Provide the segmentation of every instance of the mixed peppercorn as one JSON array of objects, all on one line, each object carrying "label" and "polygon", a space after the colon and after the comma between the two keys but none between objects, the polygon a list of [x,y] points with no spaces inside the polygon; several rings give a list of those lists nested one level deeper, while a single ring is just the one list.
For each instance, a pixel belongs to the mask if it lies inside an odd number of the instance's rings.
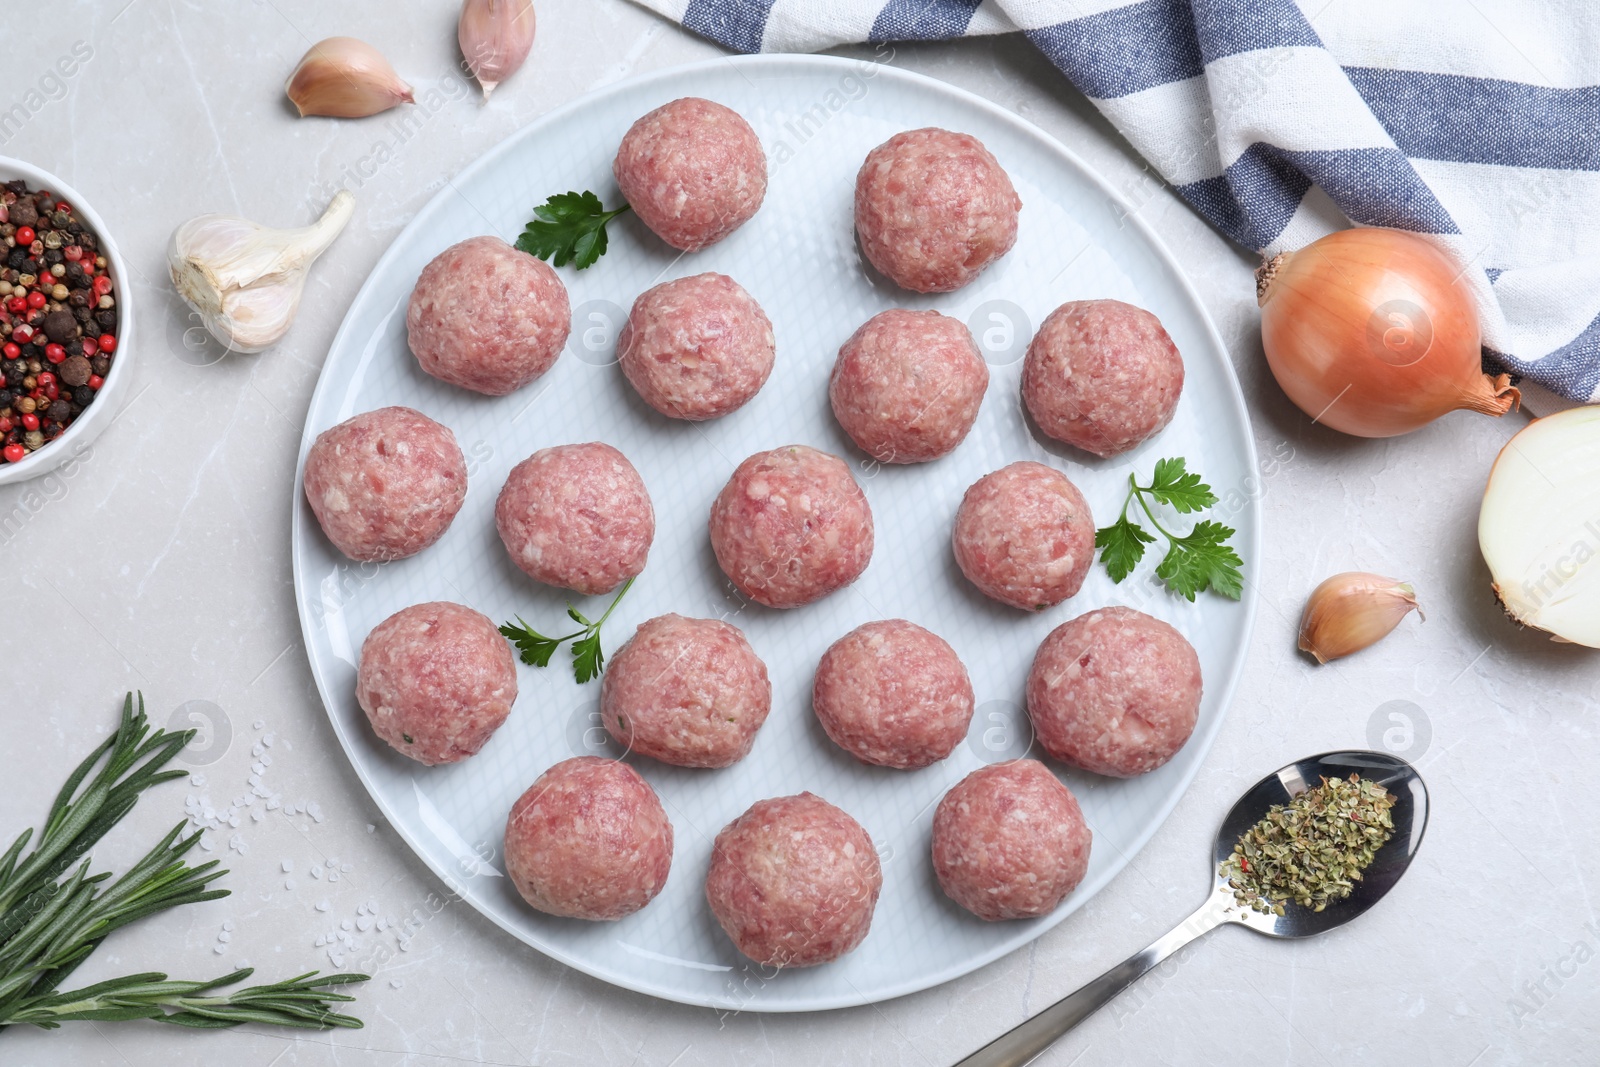
[{"label": "mixed peppercorn", "polygon": [[48,191],[32,191],[20,179],[0,186],[0,353],[0,455],[13,464],[59,437],[94,400],[110,370],[117,347],[118,317],[115,289],[95,234],[78,219],[71,205]]}]

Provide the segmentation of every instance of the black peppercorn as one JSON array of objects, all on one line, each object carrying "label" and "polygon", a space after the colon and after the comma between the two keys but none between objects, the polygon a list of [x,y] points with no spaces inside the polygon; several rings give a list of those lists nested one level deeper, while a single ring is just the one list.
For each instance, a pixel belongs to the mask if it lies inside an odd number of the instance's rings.
[{"label": "black peppercorn", "polygon": [[115,332],[117,324],[117,313],[114,307],[96,311],[94,318],[103,330],[107,332]]},{"label": "black peppercorn", "polygon": [[38,220],[38,212],[33,200],[29,198],[20,198],[9,208],[9,221],[16,226],[34,226]]},{"label": "black peppercorn", "polygon": [[6,260],[7,266],[13,269],[21,270],[28,261],[28,254],[26,249],[19,246],[12,248],[8,254]]},{"label": "black peppercorn", "polygon": [[103,355],[97,355],[90,360],[91,368],[94,374],[99,376],[104,377],[109,373],[110,367],[110,358]]},{"label": "black peppercorn", "polygon": [[73,389],[72,396],[75,403],[81,408],[87,408],[94,400],[97,395],[97,391],[89,386],[85,385]]},{"label": "black peppercorn", "polygon": [[77,322],[69,312],[59,310],[50,312],[44,316],[42,325],[45,333],[51,341],[57,344],[63,344],[77,336],[78,332]]},{"label": "black peppercorn", "polygon": [[48,417],[59,423],[63,423],[71,417],[71,405],[69,400],[59,398],[49,404]]},{"label": "black peppercorn", "polygon": [[4,389],[0,389],[0,409],[9,407],[16,397],[17,392],[9,388]]}]

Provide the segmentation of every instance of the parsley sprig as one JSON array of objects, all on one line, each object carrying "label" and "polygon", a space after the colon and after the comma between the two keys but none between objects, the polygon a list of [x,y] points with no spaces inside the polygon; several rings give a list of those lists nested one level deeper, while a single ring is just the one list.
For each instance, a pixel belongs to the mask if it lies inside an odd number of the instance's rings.
[{"label": "parsley sprig", "polygon": [[514,245],[518,249],[541,259],[551,260],[554,266],[561,267],[571,262],[579,271],[593,265],[607,250],[606,223],[629,208],[628,203],[608,212],[594,192],[570,192],[550,196],[544,204],[534,209],[535,218],[528,223]]},{"label": "parsley sprig", "polygon": [[635,580],[630,578],[621,587],[606,610],[598,619],[591,621],[569,603],[567,613],[569,618],[584,628],[559,637],[548,637],[535,630],[518,615],[515,624],[502,624],[498,629],[517,649],[523,662],[531,666],[546,667],[560,645],[570,640],[575,680],[580,684],[586,683],[599,675],[604,667],[604,655],[601,643],[601,629]]},{"label": "parsley sprig", "polygon": [[1169,589],[1193,602],[1196,594],[1208,588],[1235,601],[1242,596],[1241,559],[1227,541],[1237,531],[1212,520],[1198,521],[1187,535],[1181,537],[1164,528],[1150,507],[1149,499],[1168,505],[1180,514],[1198,513],[1216,504],[1219,500],[1198,473],[1188,472],[1184,458],[1168,458],[1157,462],[1149,485],[1140,486],[1135,475],[1129,475],[1129,490],[1117,522],[1096,531],[1095,544],[1101,551],[1100,558],[1113,582],[1121,583],[1142,559],[1146,546],[1155,543],[1156,537],[1128,517],[1129,505],[1135,501],[1156,530],[1169,542],[1168,550],[1155,572]]}]

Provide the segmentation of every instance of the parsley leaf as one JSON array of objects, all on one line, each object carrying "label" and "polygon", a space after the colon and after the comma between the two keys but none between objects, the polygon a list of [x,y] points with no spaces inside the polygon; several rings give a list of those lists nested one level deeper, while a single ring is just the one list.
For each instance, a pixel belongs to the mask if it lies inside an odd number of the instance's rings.
[{"label": "parsley leaf", "polygon": [[1180,537],[1163,527],[1152,511],[1146,497],[1168,505],[1180,513],[1199,512],[1217,503],[1218,499],[1197,473],[1188,472],[1183,458],[1160,459],[1147,486],[1140,485],[1135,476],[1129,476],[1129,489],[1117,522],[1096,531],[1095,546],[1101,550],[1100,559],[1114,583],[1121,583],[1141,561],[1146,547],[1158,539],[1128,517],[1128,506],[1136,502],[1152,525],[1169,543],[1168,550],[1156,568],[1156,576],[1173,592],[1193,602],[1197,594],[1208,589],[1231,599],[1241,599],[1243,586],[1242,560],[1227,542],[1237,531],[1213,520],[1198,521],[1188,534]]},{"label": "parsley leaf", "polygon": [[604,656],[600,639],[599,630],[595,630],[572,645],[572,651],[575,679],[580,685],[590,681],[602,672],[604,664]]},{"label": "parsley leaf", "polygon": [[1155,537],[1136,524],[1129,521],[1124,513],[1113,526],[1096,530],[1095,547],[1102,549],[1100,559],[1104,563],[1113,582],[1120,583],[1134,568],[1143,556],[1146,544],[1155,542]]},{"label": "parsley leaf", "polygon": [[1156,499],[1171,506],[1180,513],[1198,512],[1214,505],[1218,500],[1208,485],[1202,483],[1199,473],[1186,473],[1186,462],[1182,457],[1159,460],[1155,468],[1150,486],[1144,488]]},{"label": "parsley leaf", "polygon": [[626,203],[608,212],[594,192],[570,192],[550,196],[544,204],[534,209],[535,218],[528,223],[514,244],[518,249],[561,267],[571,262],[578,271],[593,265],[607,250],[606,223],[630,208]]},{"label": "parsley leaf", "polygon": [[1173,540],[1166,555],[1158,566],[1157,575],[1173,590],[1193,602],[1196,594],[1209,588],[1224,596],[1237,600],[1242,594],[1241,559],[1233,549],[1224,542],[1236,532],[1232,528],[1210,521],[1202,521],[1185,537]]},{"label": "parsley leaf", "polygon": [[516,616],[517,626],[507,622],[499,627],[499,632],[516,646],[524,663],[540,667],[547,667],[558,646],[570,640],[575,680],[580,684],[588,683],[602,672],[605,660],[601,640],[601,628],[635,580],[630,578],[617,592],[611,603],[599,619],[591,621],[569,603],[566,614],[584,629],[555,638],[545,636],[532,629],[520,616]]},{"label": "parsley leaf", "polygon": [[561,643],[578,634],[570,634],[557,638],[546,637],[531,628],[520,616],[516,616],[517,626],[507,623],[498,628],[500,633],[510,641],[517,649],[523,662],[529,665],[541,667],[547,666],[554,653]]}]

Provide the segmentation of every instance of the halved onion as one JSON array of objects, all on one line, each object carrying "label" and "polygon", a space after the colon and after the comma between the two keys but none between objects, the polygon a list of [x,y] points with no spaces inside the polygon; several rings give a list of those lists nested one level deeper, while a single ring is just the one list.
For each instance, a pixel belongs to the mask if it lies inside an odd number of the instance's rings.
[{"label": "halved onion", "polygon": [[1493,577],[1495,593],[1509,617],[1522,624],[1549,632],[1554,640],[1600,648],[1600,406],[1585,406],[1559,412],[1534,421],[1505,444],[1491,472],[1479,515],[1479,545]]}]

